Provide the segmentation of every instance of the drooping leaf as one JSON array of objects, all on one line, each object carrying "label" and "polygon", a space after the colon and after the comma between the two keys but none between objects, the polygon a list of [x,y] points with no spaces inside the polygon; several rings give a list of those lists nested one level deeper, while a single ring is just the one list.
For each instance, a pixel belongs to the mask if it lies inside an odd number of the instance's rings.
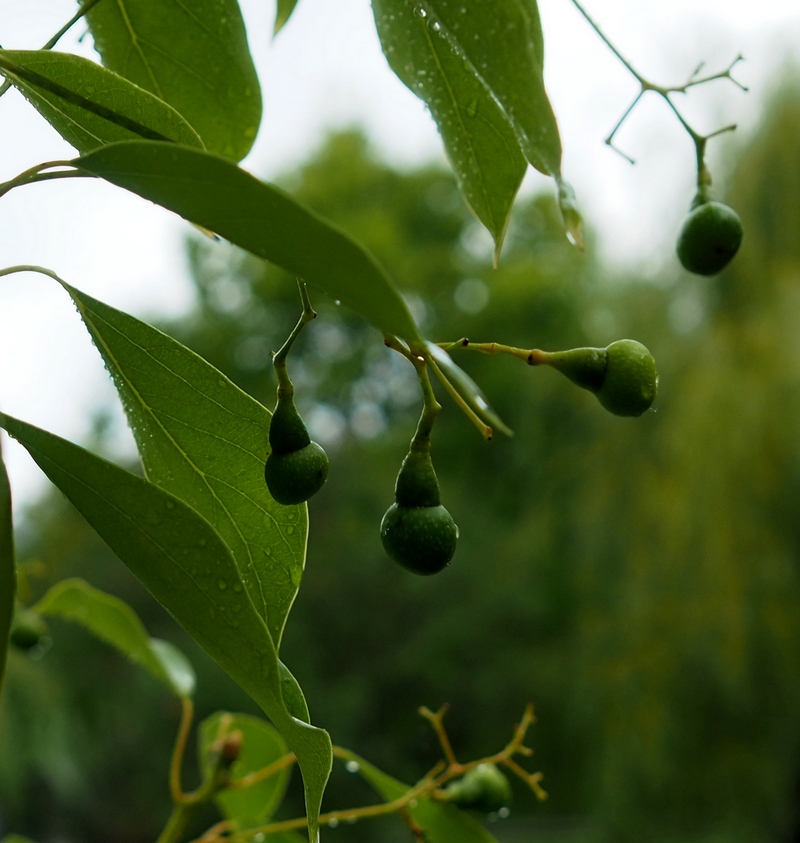
[{"label": "drooping leaf", "polygon": [[51,51],[21,51],[1,50],[0,55],[0,69],[62,137],[82,153],[111,142],[138,138],[165,139],[200,148],[204,146],[198,134],[175,109],[151,93],[95,63],[79,56]]},{"label": "drooping leaf", "polygon": [[78,623],[99,638],[114,647],[132,661],[142,666],[179,696],[192,696],[195,686],[194,671],[185,656],[166,642],[155,642],[149,635],[136,613],[122,600],[99,590],[80,579],[69,579],[56,583],[33,608],[41,615],[53,616]]},{"label": "drooping leaf", "polygon": [[132,141],[106,146],[74,161],[75,166],[146,198],[223,237],[254,254],[278,265],[360,313],[385,333],[399,336],[413,343],[420,343],[420,335],[406,304],[385,271],[367,250],[339,229],[273,186],[260,181],[223,158],[200,151],[165,143]]},{"label": "drooping leaf", "polygon": [[276,16],[274,26],[273,34],[277,35],[278,33],[288,21],[292,14],[297,4],[298,0],[277,0]]},{"label": "drooping leaf", "polygon": [[[231,769],[231,777],[234,782],[266,768],[286,755],[289,751],[285,742],[275,728],[261,719],[249,715],[218,712],[201,723],[198,736],[198,751],[201,770],[208,770],[212,745],[219,738],[222,726],[227,735],[235,731],[241,732],[242,742],[240,754]],[[250,828],[266,823],[281,804],[287,787],[291,768],[290,764],[266,778],[248,787],[224,789],[214,798],[225,817],[236,822],[239,828]]]},{"label": "drooping leaf", "polygon": [[[470,4],[459,0],[424,0],[414,3],[392,0],[411,10],[424,22],[427,32],[442,38],[457,55],[463,59],[462,71],[473,74],[499,106],[515,134],[522,153],[535,168],[546,175],[559,176],[561,168],[561,144],[557,124],[543,83],[543,36],[536,0],[474,0]],[[429,37],[418,27],[415,36],[419,40]]]},{"label": "drooping leaf", "polygon": [[[406,809],[411,818],[425,832],[425,843],[497,843],[496,839],[473,818],[453,805],[436,801],[427,796],[421,796],[409,802]],[[358,772],[387,802],[403,797],[412,787],[402,783],[352,753],[348,753],[351,757],[350,768]]]},{"label": "drooping leaf", "polygon": [[2,684],[5,668],[16,595],[16,571],[12,519],[12,502],[10,484],[0,449],[0,690],[2,690]]},{"label": "drooping leaf", "polygon": [[511,125],[489,90],[475,75],[463,54],[455,50],[418,12],[423,8],[403,0],[373,0],[373,10],[383,50],[392,69],[405,85],[426,103],[436,123],[463,196],[477,217],[491,234],[495,242],[495,257],[499,255],[514,200],[527,167],[527,163]]},{"label": "drooping leaf", "polygon": [[88,25],[104,65],[173,106],[199,134],[207,149],[238,161],[246,155],[254,141],[260,124],[262,107],[259,80],[249,51],[244,23],[237,0],[192,0],[191,4],[176,0],[115,0],[97,4],[87,15]]},{"label": "drooping leaf", "polygon": [[298,758],[304,782],[310,839],[315,840],[322,794],[329,775],[332,755],[328,733],[292,718],[282,701],[280,665],[272,639],[245,589],[231,553],[208,522],[178,498],[147,481],[55,435],[0,413],[0,426],[21,442],[52,482],[69,499],[118,556],[193,637],[265,711]]},{"label": "drooping leaf", "polygon": [[231,551],[245,587],[278,648],[285,621],[297,592],[304,567],[307,532],[307,510],[305,506],[284,507],[270,498],[262,470],[268,451],[269,412],[210,364],[164,333],[65,284],[113,379],[122,400],[149,481],[182,499],[209,522]]}]

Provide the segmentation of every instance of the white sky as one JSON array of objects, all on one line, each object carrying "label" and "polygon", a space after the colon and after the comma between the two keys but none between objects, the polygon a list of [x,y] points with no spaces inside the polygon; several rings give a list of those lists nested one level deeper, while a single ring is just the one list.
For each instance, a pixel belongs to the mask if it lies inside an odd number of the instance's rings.
[{"label": "white sky", "polygon": [[[694,158],[693,145],[658,98],[645,99],[620,133],[617,142],[639,162],[633,168],[602,142],[637,92],[637,84],[598,39],[568,0],[540,0],[546,42],[546,83],[563,134],[565,175],[576,189],[585,217],[603,235],[605,257],[613,261],[635,261],[643,273],[656,272],[670,261],[674,232],[692,197]],[[380,52],[368,0],[300,0],[293,18],[274,43],[269,37],[275,5],[264,0],[242,2],[264,91],[265,111],[261,133],[244,166],[266,179],[303,160],[318,144],[326,127],[362,123],[390,159],[404,166],[443,156],[437,132],[422,104],[392,75]],[[47,266],[84,291],[138,315],[180,311],[189,301],[189,286],[181,249],[187,225],[152,205],[101,183],[76,180],[23,187],[0,199],[0,265],[35,264]],[[710,0],[643,3],[639,0],[585,0],[590,12],[633,64],[655,82],[680,84],[702,59],[710,72],[723,69],[740,52],[746,56],[735,75],[752,90],[746,95],[729,83],[715,82],[687,96],[685,112],[700,132],[737,121],[740,131],[710,145],[711,170],[723,174],[726,161],[757,124],[772,78],[800,48],[800,4],[795,0]],[[103,367],[66,295],[51,281],[31,274],[0,278],[0,409],[68,437],[79,438],[87,432],[89,411],[114,397]],[[13,90],[0,100],[0,181],[42,161],[75,156],[73,152]],[[0,44],[7,48],[37,48],[69,17],[75,5],[64,0],[0,0]],[[22,449],[4,437],[4,452],[17,502],[29,501],[46,483]],[[532,172],[523,189],[550,189],[547,180]],[[60,47],[92,55],[90,46],[65,39]]]}]

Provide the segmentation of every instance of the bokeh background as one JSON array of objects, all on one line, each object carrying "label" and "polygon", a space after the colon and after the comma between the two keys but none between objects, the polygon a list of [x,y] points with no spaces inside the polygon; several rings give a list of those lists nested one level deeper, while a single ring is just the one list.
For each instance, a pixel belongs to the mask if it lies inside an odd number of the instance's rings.
[{"label": "bokeh background", "polygon": [[[647,840],[659,843],[789,843],[800,839],[800,259],[800,86],[792,68],[774,66],[774,55],[745,81],[759,80],[757,102],[723,93],[698,108],[705,129],[741,110],[748,124],[715,147],[712,166],[719,188],[745,221],[745,244],[730,268],[713,280],[688,276],[670,253],[675,230],[692,194],[692,152],[665,112],[647,112],[621,143],[641,160],[635,169],[598,147],[630,97],[623,83],[598,104],[600,130],[589,136],[571,110],[562,122],[570,162],[587,155],[572,179],[585,202],[590,247],[581,255],[566,244],[548,184],[534,178],[517,205],[499,267],[424,129],[412,153],[367,118],[363,128],[336,129],[359,111],[329,115],[331,130],[309,118],[308,140],[290,155],[256,153],[250,163],[367,244],[403,287],[428,336],[440,341],[469,338],[548,348],[598,345],[629,335],[648,345],[662,377],[656,409],[638,420],[609,417],[592,397],[552,372],[466,351],[457,360],[481,385],[516,436],[486,445],[450,403],[437,426],[433,453],[445,503],[463,529],[452,566],[435,578],[416,579],[384,558],[378,526],[420,407],[413,370],[384,348],[376,331],[328,301],[314,300],[321,316],[303,335],[291,367],[301,413],[333,459],[329,483],[310,504],[311,529],[306,576],[288,625],[282,654],[306,692],[314,720],[344,744],[398,777],[413,781],[438,758],[437,744],[416,707],[449,704],[450,739],[463,759],[493,752],[505,743],[528,700],[539,718],[530,736],[550,799],[540,804],[518,786],[510,818],[490,825],[500,843],[604,843]],[[167,767],[179,711],[157,684],[77,628],[52,622],[50,647],[12,655],[0,707],[0,830],[23,832],[38,841],[154,841],[168,812]],[[274,390],[268,356],[294,324],[298,311],[293,279],[140,203],[111,241],[146,254],[138,268],[151,300],[136,299],[136,264],[112,255],[95,229],[96,252],[81,231],[109,211],[95,186],[74,218],[74,194],[58,193],[41,215],[16,218],[1,262],[21,262],[16,231],[35,229],[45,253],[49,236],[66,241],[51,265],[80,287],[120,307],[130,306],[201,354],[269,406]],[[223,708],[253,712],[255,706],[183,634],[63,500],[37,481],[15,451],[11,480],[23,487],[18,539],[24,598],[33,599],[57,579],[78,575],[132,603],[153,635],[178,642],[199,671],[199,715]],[[64,434],[72,404],[47,389],[14,392],[15,369],[26,366],[31,337],[10,332],[25,308],[59,326],[71,318],[63,301],[37,280],[34,305],[18,279],[2,295],[3,342],[17,344],[0,372],[3,407],[37,423],[62,399],[50,428]],[[92,448],[126,462],[133,456],[112,389],[99,379],[68,381],[79,393],[74,431]],[[734,14],[721,40],[711,16],[679,40],[668,27],[654,56],[636,39],[631,50],[681,79],[698,63],[688,53],[726,65],[739,48]],[[362,824],[323,830],[324,840],[393,842],[409,839],[401,823]],[[330,808],[372,799],[351,776],[336,772],[326,799]],[[627,25],[647,33],[660,14],[627,6]],[[287,33],[301,43],[303,22],[322,39],[302,1]],[[62,381],[95,352],[87,346],[63,364]],[[273,79],[265,67],[265,87],[298,86],[304,72]],[[92,279],[104,271],[116,278],[102,293]],[[398,87],[388,101],[417,109]],[[281,136],[281,123],[264,123],[266,140]],[[72,348],[69,335],[52,339],[51,351]],[[169,263],[148,265],[147,244]],[[48,263],[29,244],[25,262]],[[80,279],[88,261],[98,263],[85,286]],[[48,216],[70,210],[60,230]],[[296,786],[285,811],[300,810]],[[168,234],[153,235],[152,215]],[[677,52],[683,71],[664,57]]]}]

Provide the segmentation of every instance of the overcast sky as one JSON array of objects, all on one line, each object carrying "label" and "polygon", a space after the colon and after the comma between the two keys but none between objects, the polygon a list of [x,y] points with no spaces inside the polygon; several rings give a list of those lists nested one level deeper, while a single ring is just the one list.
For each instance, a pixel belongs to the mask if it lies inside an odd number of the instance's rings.
[{"label": "overcast sky", "polygon": [[[669,265],[676,227],[692,198],[694,174],[694,147],[660,100],[646,98],[617,137],[621,147],[638,161],[634,168],[602,142],[637,92],[637,84],[585,23],[568,0],[540,0],[546,43],[545,78],[564,141],[564,173],[575,187],[585,216],[601,233],[605,258],[636,263],[644,275]],[[300,0],[294,17],[273,43],[269,36],[275,6],[267,0],[245,0],[242,4],[264,91],[265,113],[257,143],[243,166],[267,179],[305,159],[318,145],[327,128],[357,123],[365,126],[385,155],[401,166],[444,157],[436,130],[423,106],[392,74],[380,53],[368,0]],[[181,250],[188,226],[161,209],[102,183],[75,180],[23,187],[0,200],[0,267],[20,263],[45,265],[82,290],[137,315],[180,311],[188,305],[190,292]],[[755,129],[772,80],[800,45],[800,4],[795,0],[762,0],[758,3],[675,0],[663,5],[635,0],[585,0],[590,12],[635,66],[656,83],[682,83],[702,59],[710,72],[722,69],[740,52],[747,58],[734,72],[752,90],[746,95],[729,83],[715,82],[685,98],[685,112],[703,133],[731,122],[740,124],[737,134],[712,143],[708,158],[720,180],[738,145]],[[22,275],[0,279],[0,408],[72,439],[85,435],[90,411],[114,396],[102,365],[66,295],[46,278]],[[0,100],[0,181],[44,160],[75,154],[13,90]],[[68,18],[75,5],[65,0],[0,0],[0,44],[7,48],[37,48]],[[30,500],[46,482],[21,449],[5,437],[3,446],[17,501]],[[61,47],[91,55],[91,42],[65,39]],[[532,171],[523,189],[551,189],[547,180]]]}]

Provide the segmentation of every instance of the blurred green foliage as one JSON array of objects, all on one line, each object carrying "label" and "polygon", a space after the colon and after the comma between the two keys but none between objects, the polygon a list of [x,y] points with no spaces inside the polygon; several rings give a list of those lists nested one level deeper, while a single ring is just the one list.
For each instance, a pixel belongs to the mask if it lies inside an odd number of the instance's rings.
[{"label": "blurred green foliage", "polygon": [[[739,154],[726,197],[745,221],[743,250],[725,273],[712,280],[686,276],[672,258],[658,280],[605,279],[602,266],[566,246],[554,202],[541,196],[522,201],[514,214],[500,267],[491,267],[491,244],[464,207],[450,176],[433,167],[398,173],[379,160],[356,130],[332,135],[312,161],[283,180],[285,188],[364,242],[401,282],[427,336],[556,349],[636,337],[654,352],[662,379],[655,411],[636,421],[608,416],[593,397],[550,370],[531,369],[517,360],[454,351],[517,435],[486,445],[448,399],[434,435],[433,456],[445,503],[462,529],[453,565],[435,578],[415,578],[384,557],[377,532],[420,407],[416,379],[409,364],[383,347],[379,333],[319,295],[313,298],[321,317],[306,330],[289,362],[299,409],[333,459],[329,483],[310,504],[311,534],[305,579],[288,624],[282,654],[306,692],[315,722],[394,776],[412,781],[439,757],[435,739],[415,709],[450,702],[447,722],[456,752],[464,759],[499,750],[529,699],[540,718],[530,737],[551,798],[540,806],[519,787],[512,819],[491,829],[505,843],[534,839],[570,843],[640,840],[732,843],[794,839],[800,829],[800,436],[800,239],[800,99],[792,89],[776,97],[759,133]],[[80,631],[54,621],[51,652],[12,656],[0,717],[0,821],[39,840],[152,841],[168,811],[167,764],[178,711],[158,686]],[[294,282],[283,273],[224,245],[196,238],[187,244],[198,300],[192,313],[162,328],[214,363],[268,407],[275,401],[269,351],[277,348],[299,315]],[[131,602],[156,636],[169,637],[186,650],[199,672],[199,712],[255,708],[170,621],[70,509],[52,495],[27,514],[19,545],[32,595],[52,580],[77,574]],[[365,824],[323,833],[332,840],[405,840],[403,828]],[[370,799],[349,776],[336,774],[325,801],[328,808]]]}]

